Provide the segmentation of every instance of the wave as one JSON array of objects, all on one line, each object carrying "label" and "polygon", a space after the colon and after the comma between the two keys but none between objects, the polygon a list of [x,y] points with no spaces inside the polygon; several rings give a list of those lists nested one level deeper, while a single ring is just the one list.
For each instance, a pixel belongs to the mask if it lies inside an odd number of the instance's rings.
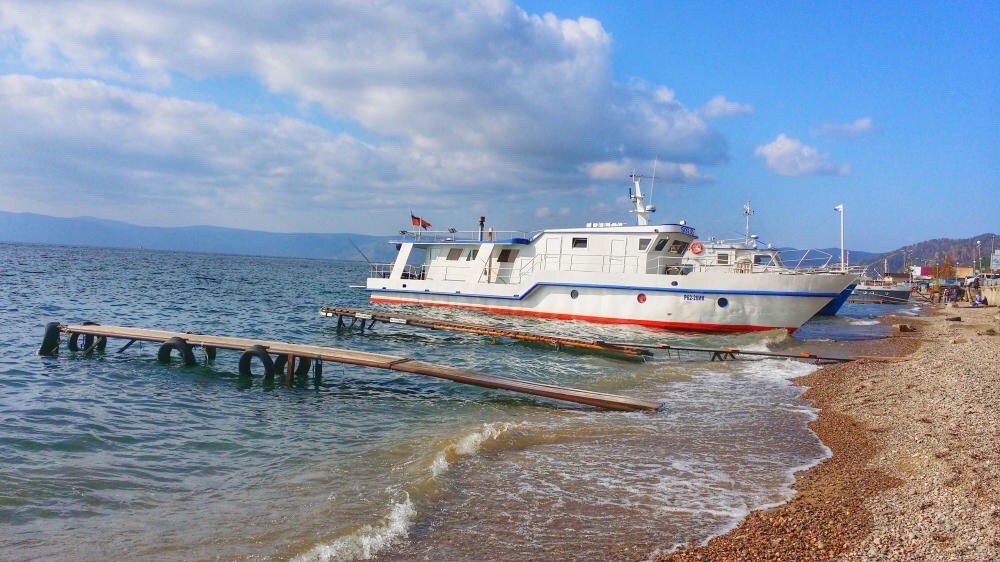
[{"label": "wave", "polygon": [[435,478],[446,472],[454,461],[462,457],[472,456],[478,452],[483,444],[489,440],[497,440],[513,428],[514,424],[507,422],[484,424],[481,429],[464,436],[454,443],[447,446],[436,455],[431,465],[431,474]]},{"label": "wave", "polygon": [[[346,560],[369,559],[387,548],[394,546],[403,538],[407,536],[417,513],[415,505],[409,493],[403,491],[404,498],[390,505],[389,513],[376,525],[365,525],[357,530],[330,543],[317,545],[308,552],[292,559],[298,562],[312,562],[317,561],[328,562]],[[452,464],[464,457],[476,455],[488,441],[498,440],[509,432],[516,425],[508,422],[484,423],[481,428],[463,436],[441,448],[430,463],[430,477],[436,478],[446,472]],[[417,485],[418,490],[422,487]]]},{"label": "wave", "polygon": [[292,559],[296,562],[310,562],[319,561],[326,562],[346,560],[369,559],[379,552],[395,544],[406,535],[416,515],[416,510],[408,494],[404,492],[404,498],[400,501],[391,504],[389,513],[377,526],[366,525],[351,534],[337,539],[329,544],[317,545],[308,552]]}]

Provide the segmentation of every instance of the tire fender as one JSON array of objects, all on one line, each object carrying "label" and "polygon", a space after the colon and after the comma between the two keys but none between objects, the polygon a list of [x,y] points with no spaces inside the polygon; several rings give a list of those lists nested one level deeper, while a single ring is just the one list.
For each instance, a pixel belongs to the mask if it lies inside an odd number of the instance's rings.
[{"label": "tire fender", "polygon": [[274,373],[274,363],[267,351],[266,347],[259,345],[254,345],[244,351],[239,360],[239,375],[252,376],[251,364],[253,359],[256,358],[261,362],[264,367],[264,378],[273,377]]},{"label": "tire fender", "polygon": [[[307,375],[311,369],[312,361],[307,357],[295,357],[294,374],[300,376]],[[289,356],[284,354],[279,354],[274,361],[273,369],[275,374],[283,374],[289,358]]]},{"label": "tire fender", "polygon": [[179,337],[174,337],[165,341],[160,347],[157,358],[162,363],[170,363],[172,353],[175,349],[179,354],[184,365],[188,366],[192,366],[196,364],[194,354],[190,345],[183,339]]},{"label": "tire fender", "polygon": [[58,347],[60,342],[60,336],[61,332],[59,322],[50,322],[46,324],[44,331],[43,341],[38,351],[38,355],[56,355],[58,351]]}]

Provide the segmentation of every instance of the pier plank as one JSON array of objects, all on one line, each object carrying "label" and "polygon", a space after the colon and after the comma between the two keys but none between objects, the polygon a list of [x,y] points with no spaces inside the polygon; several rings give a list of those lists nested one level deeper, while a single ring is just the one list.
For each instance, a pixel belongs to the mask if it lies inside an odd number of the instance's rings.
[{"label": "pier plank", "polygon": [[60,330],[67,334],[84,334],[141,341],[164,342],[172,338],[183,338],[189,345],[243,351],[253,346],[264,346],[269,353],[282,354],[334,362],[386,369],[434,377],[477,386],[512,391],[614,410],[657,410],[662,405],[657,401],[633,398],[618,395],[528,381],[484,373],[397,356],[303,344],[238,337],[210,335],[186,332],[179,332],[120,326],[89,324],[61,325]]}]

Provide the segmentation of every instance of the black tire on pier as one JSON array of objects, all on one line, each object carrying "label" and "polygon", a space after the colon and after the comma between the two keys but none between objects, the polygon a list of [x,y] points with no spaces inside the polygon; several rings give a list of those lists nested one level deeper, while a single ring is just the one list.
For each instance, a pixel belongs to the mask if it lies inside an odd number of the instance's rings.
[{"label": "black tire on pier", "polygon": [[[94,336],[89,334],[83,334],[74,332],[69,336],[68,346],[70,350],[75,352],[90,349],[94,344]],[[83,345],[81,349],[80,345],[80,337],[83,336]]]},{"label": "black tire on pier", "polygon": [[[82,351],[89,353],[96,349],[98,351],[104,351],[107,344],[107,336],[96,336],[89,334],[72,333],[69,339],[68,346],[71,351]],[[90,321],[85,321],[80,324],[87,326],[88,325],[95,326],[100,324]],[[80,345],[80,336],[83,336],[83,343],[82,348]]]},{"label": "black tire on pier", "polygon": [[252,376],[251,364],[253,359],[256,358],[262,363],[265,372],[263,374],[265,378],[273,377],[274,373],[274,363],[264,346],[258,345],[254,345],[244,351],[239,360],[239,375]]},{"label": "black tire on pier", "polygon": [[[103,352],[106,348],[107,342],[107,336],[95,336],[95,340],[93,346],[89,345],[85,345],[84,351],[89,353],[93,349]],[[99,325],[98,323],[90,321],[84,321],[81,325]]]},{"label": "black tire on pier", "polygon": [[46,324],[44,332],[43,341],[38,351],[38,355],[56,355],[58,351],[58,347],[60,342],[60,336],[61,332],[59,322],[50,322]]},{"label": "black tire on pier", "polygon": [[159,362],[170,363],[172,353],[175,349],[179,354],[185,366],[192,366],[196,364],[194,354],[191,346],[183,339],[178,337],[174,337],[167,340],[161,345],[158,354],[158,358]]},{"label": "black tire on pier", "polygon": [[[312,365],[311,359],[304,357],[296,357],[296,362],[294,366],[294,374],[297,376],[303,376],[308,374]],[[274,371],[276,374],[280,374],[284,373],[289,356],[284,354],[279,354],[274,361]]]}]

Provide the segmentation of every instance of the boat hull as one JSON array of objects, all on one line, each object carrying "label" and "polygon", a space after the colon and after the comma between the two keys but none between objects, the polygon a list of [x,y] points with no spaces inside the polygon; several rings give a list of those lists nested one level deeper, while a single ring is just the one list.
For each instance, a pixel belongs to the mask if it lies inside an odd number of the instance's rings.
[{"label": "boat hull", "polygon": [[911,291],[908,287],[900,288],[874,288],[858,286],[851,294],[848,300],[853,303],[897,304],[904,304],[908,303],[911,295]]},{"label": "boat hull", "polygon": [[568,276],[565,272],[557,278],[541,276],[523,284],[499,284],[443,283],[439,281],[370,279],[368,285],[372,303],[415,304],[460,307],[499,313],[609,323],[631,324],[679,330],[737,332],[783,329],[793,331],[841,293],[849,281],[845,276],[833,274],[786,274],[694,273],[674,276],[668,275],[654,276],[655,283],[646,275],[620,276],[614,284],[594,284],[584,275]]},{"label": "boat hull", "polygon": [[850,299],[852,294],[856,287],[856,284],[852,284],[844,289],[838,296],[833,299],[816,314],[823,316],[831,316],[836,315],[846,302]]}]

